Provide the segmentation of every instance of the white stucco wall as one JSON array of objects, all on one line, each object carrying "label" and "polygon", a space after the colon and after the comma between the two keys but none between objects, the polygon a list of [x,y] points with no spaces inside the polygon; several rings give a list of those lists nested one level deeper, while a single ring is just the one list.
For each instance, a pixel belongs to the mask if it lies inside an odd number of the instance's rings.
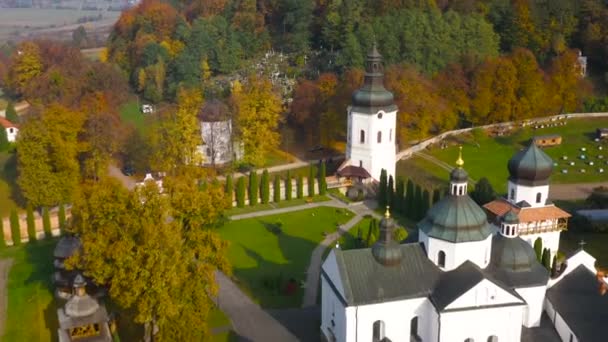
[{"label": "white stucco wall", "polygon": [[539,326],[543,309],[543,305],[546,292],[546,286],[536,286],[538,287],[518,288],[515,289],[518,294],[526,301],[527,305],[524,309],[523,325],[527,327],[535,327]]},{"label": "white stucco wall", "polygon": [[428,258],[438,266],[438,255],[439,251],[444,251],[446,255],[444,270],[448,271],[456,268],[468,259],[477,265],[481,268],[485,268],[489,264],[491,256],[491,247],[492,235],[488,236],[485,240],[472,242],[466,242],[454,243],[430,237],[423,232],[419,230],[419,242],[424,243],[427,253]]},{"label": "white stucco wall", "polygon": [[524,304],[520,299],[514,296],[490,281],[486,279],[484,279],[468,291],[448,305],[445,309],[448,310],[472,308],[476,307],[511,304],[515,304],[517,303]]},{"label": "white stucco wall", "polygon": [[[508,200],[515,204],[519,202],[524,201],[528,202],[532,207],[540,207],[545,206],[548,197],[549,189],[549,185],[535,186],[527,186],[508,181]],[[536,198],[538,193],[542,194],[541,195],[540,202],[537,203]],[[514,200],[511,196],[512,190],[514,190]]]},{"label": "white stucco wall", "polygon": [[[381,111],[374,115],[355,112],[349,106],[348,111],[348,117],[346,158],[351,160],[351,165],[358,166],[361,164],[370,174],[374,179],[378,180],[382,169],[387,169],[387,175],[395,177],[396,159],[396,121],[397,111],[387,112]],[[365,139],[362,144],[360,138],[361,131],[364,131]],[[377,143],[377,138],[378,132],[381,132],[381,142]],[[377,117],[381,112],[382,118]]]},{"label": "white stucco wall", "polygon": [[440,341],[452,341],[461,342],[471,337],[474,341],[487,341],[490,336],[497,336],[499,342],[519,342],[521,338],[521,331],[522,327],[521,323],[522,311],[523,306],[505,306],[501,307],[472,310],[445,312],[441,313],[439,317],[440,333]]},{"label": "white stucco wall", "polygon": [[337,341],[346,341],[347,333],[347,324],[346,320],[347,310],[339,299],[335,295],[329,284],[323,276],[321,278],[321,331],[325,336],[328,341],[332,341],[330,337],[333,333]]},{"label": "white stucco wall", "polygon": [[10,142],[15,142],[17,137],[18,132],[18,128],[14,127],[9,127],[11,128],[5,128],[7,137],[7,140]]},{"label": "white stucco wall", "polygon": [[[533,248],[535,240],[540,237],[542,239],[543,245],[542,243],[543,248],[549,248],[551,252],[551,259],[556,255],[559,248],[559,244],[561,231],[553,231],[549,232],[532,234],[520,234],[520,237],[530,244]],[[524,229],[527,225],[526,223],[521,223],[519,226],[520,229]],[[535,222],[531,224],[536,224]]]}]

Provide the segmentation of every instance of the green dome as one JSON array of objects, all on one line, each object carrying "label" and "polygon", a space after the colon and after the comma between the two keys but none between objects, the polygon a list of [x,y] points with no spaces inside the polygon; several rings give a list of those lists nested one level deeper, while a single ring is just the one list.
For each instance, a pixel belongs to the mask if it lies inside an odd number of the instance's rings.
[{"label": "green dome", "polygon": [[503,223],[508,224],[519,224],[519,219],[517,215],[513,210],[509,210],[509,212],[503,216],[502,221]]},{"label": "green dome", "polygon": [[523,182],[532,185],[539,185],[547,183],[553,168],[553,163],[552,159],[532,142],[528,147],[514,155],[508,162],[508,168],[510,175],[510,179],[517,182]]},{"label": "green dome", "polygon": [[532,269],[534,265],[538,263],[534,249],[525,241],[519,237],[509,238],[498,234],[493,239],[491,264],[496,267],[512,271],[528,271]]},{"label": "green dome", "polygon": [[352,98],[352,102],[353,110],[364,113],[375,114],[380,110],[389,111],[393,111],[397,109],[394,103],[394,95],[385,88],[383,82],[382,57],[378,52],[375,45],[367,55],[366,70],[364,81],[364,85],[358,90],[353,93]]},{"label": "green dome", "polygon": [[450,174],[450,179],[452,182],[459,183],[468,182],[468,174],[463,168],[459,167],[457,167],[452,170]]},{"label": "green dome", "polygon": [[385,216],[380,223],[380,235],[376,242],[371,248],[372,254],[376,261],[385,266],[390,266],[398,264],[402,258],[402,252],[398,243],[394,241],[392,236],[396,225],[394,221],[390,216],[387,208]]},{"label": "green dome", "polygon": [[495,231],[488,223],[486,213],[467,195],[458,196],[452,195],[447,195],[430,209],[426,216],[422,221],[418,223],[418,228],[429,236],[451,242],[459,242],[480,241],[485,239]]}]

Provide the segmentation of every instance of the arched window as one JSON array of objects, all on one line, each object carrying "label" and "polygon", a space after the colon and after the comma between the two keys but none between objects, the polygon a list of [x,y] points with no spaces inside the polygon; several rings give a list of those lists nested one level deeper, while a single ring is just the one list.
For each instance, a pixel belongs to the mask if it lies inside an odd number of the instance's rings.
[{"label": "arched window", "polygon": [[460,186],[459,189],[458,193],[459,195],[463,195],[463,191],[464,187]]},{"label": "arched window", "polygon": [[439,267],[445,267],[445,263],[446,255],[444,251],[439,251],[438,254],[438,262],[437,262]]},{"label": "arched window", "polygon": [[457,186],[455,185],[453,185],[452,192],[453,195],[456,195],[457,191]]},{"label": "arched window", "polygon": [[510,194],[510,198],[512,201],[515,197],[515,193],[514,189],[511,189]]},{"label": "arched window", "polygon": [[385,337],[384,332],[384,322],[379,320],[373,323],[373,342],[378,342],[384,338]]},{"label": "arched window", "polygon": [[360,132],[360,143],[365,143],[365,132],[366,131],[362,130]]},{"label": "arched window", "polygon": [[536,199],[536,203],[541,203],[541,198],[542,196],[540,192],[538,194],[537,192]]},{"label": "arched window", "polygon": [[377,143],[381,143],[382,138],[382,134],[381,131],[378,131],[377,136]]},{"label": "arched window", "polygon": [[411,319],[410,326],[410,333],[411,337],[415,340],[419,340],[418,331],[418,316],[415,316],[415,317]]},{"label": "arched window", "polygon": [[490,336],[489,336],[487,340],[487,342],[498,342],[498,337],[494,335]]}]

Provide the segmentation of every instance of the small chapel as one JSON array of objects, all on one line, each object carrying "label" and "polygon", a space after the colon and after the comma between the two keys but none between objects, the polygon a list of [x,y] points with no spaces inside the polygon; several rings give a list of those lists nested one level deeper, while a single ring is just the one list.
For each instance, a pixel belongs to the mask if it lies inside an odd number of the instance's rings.
[{"label": "small chapel", "polygon": [[[334,248],[323,263],[321,273],[321,337],[323,341],[358,342],[402,341],[423,342],[540,342],[549,341],[582,342],[608,341],[605,325],[608,321],[608,283],[595,267],[595,259],[582,248],[567,256],[556,273],[552,274],[538,261],[532,245],[538,237],[553,255],[558,252],[560,232],[565,229],[569,214],[557,207],[548,199],[549,180],[553,165],[551,158],[533,143],[508,160],[509,179],[507,197],[490,202],[482,208],[468,196],[468,178],[461,152],[451,173],[448,194],[433,206],[417,225],[417,242],[399,243],[392,238],[396,224],[387,208],[380,225],[380,236],[371,248],[344,250]],[[368,55],[364,87],[353,94],[353,103],[348,110],[348,137],[345,167],[365,170],[374,181],[383,169],[394,176],[396,148],[393,140],[397,111],[392,95],[383,87],[381,58],[375,46]]]}]

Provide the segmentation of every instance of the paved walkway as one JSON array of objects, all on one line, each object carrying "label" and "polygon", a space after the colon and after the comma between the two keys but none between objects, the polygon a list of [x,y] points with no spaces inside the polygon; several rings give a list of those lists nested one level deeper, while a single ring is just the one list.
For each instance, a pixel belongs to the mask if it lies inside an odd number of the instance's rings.
[{"label": "paved walkway", "polygon": [[4,325],[6,320],[7,304],[7,293],[8,295],[7,284],[9,271],[13,261],[12,259],[4,259],[0,261],[0,337],[4,336]]},{"label": "paved walkway", "polygon": [[122,172],[117,166],[113,165],[109,165],[108,168],[108,175],[119,180],[123,185],[123,186],[129,190],[131,190],[135,188],[136,182],[134,179],[123,174]]},{"label": "paved walkway", "polygon": [[298,339],[279,322],[268,313],[263,310],[238,288],[227,276],[220,272],[216,272],[216,279],[220,288],[217,301],[219,307],[231,320],[234,330],[239,335],[240,340],[251,341],[279,341],[283,342],[298,341]]},{"label": "paved walkway", "polygon": [[[455,167],[430,155],[420,152],[415,152],[414,155],[422,158],[440,167],[449,172],[451,172]],[[472,179],[474,178],[469,177],[469,181],[473,184],[476,184],[476,180]]]},{"label": "paved walkway", "polygon": [[258,211],[230,216],[230,220],[240,220],[249,218],[265,216],[285,213],[297,211],[326,206],[330,207],[343,208],[351,208],[339,200],[331,198],[332,200],[320,202],[309,203],[300,205],[281,208]]}]

